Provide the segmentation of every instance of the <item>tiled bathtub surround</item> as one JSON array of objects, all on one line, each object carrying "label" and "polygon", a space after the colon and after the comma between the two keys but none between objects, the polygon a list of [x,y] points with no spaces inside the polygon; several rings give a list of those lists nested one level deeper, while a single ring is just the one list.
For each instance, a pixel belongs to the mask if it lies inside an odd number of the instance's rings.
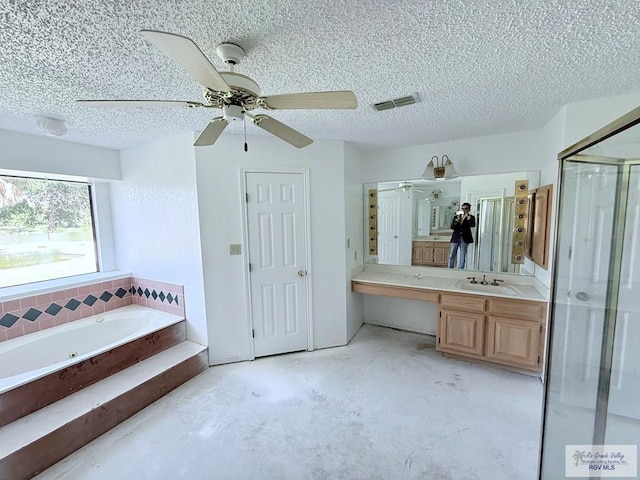
[{"label": "tiled bathtub surround", "polygon": [[[0,342],[108,311],[135,303],[184,317],[183,286],[153,281],[138,278],[126,277],[121,279],[96,283],[18,299],[0,302]],[[135,286],[135,292],[131,289]]]},{"label": "tiled bathtub surround", "polygon": [[137,277],[133,277],[130,291],[133,296],[133,303],[180,316],[185,316],[185,312],[183,290],[183,286],[164,282],[160,282],[144,279]]}]

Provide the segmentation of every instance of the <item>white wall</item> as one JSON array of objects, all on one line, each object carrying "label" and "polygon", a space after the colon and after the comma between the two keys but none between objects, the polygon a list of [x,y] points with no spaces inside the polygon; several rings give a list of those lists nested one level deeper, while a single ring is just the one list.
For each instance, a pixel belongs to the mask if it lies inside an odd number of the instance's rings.
[{"label": "white wall", "polygon": [[187,335],[190,340],[207,345],[207,333],[196,184],[196,174],[193,141],[193,135],[189,133],[125,149],[120,152],[122,175],[122,181],[112,183],[111,188],[114,235],[116,239],[116,261],[119,269],[132,272],[135,276],[184,285],[184,297],[187,321]]},{"label": "white wall", "polygon": [[418,179],[433,155],[441,156],[445,153],[451,159],[460,175],[514,172],[541,169],[542,161],[541,132],[536,129],[505,134],[473,138],[433,144],[381,150],[367,153],[367,168],[362,173],[362,183],[395,180]]},{"label": "white wall", "polygon": [[640,93],[629,94],[603,98],[569,104],[562,108],[542,129],[543,146],[543,164],[541,168],[541,185],[553,184],[553,191],[552,228],[551,232],[549,269],[536,268],[535,275],[545,286],[550,286],[553,273],[553,267],[555,240],[555,220],[557,215],[558,199],[560,192],[558,186],[558,154],[562,151],[632,110],[640,105]]},{"label": "white wall", "polygon": [[244,136],[224,133],[217,141],[215,145],[196,149],[197,177],[206,301],[209,320],[209,351],[211,364],[244,360],[250,357],[250,341],[247,306],[245,297],[246,245],[241,256],[229,256],[229,244],[243,244],[241,183],[240,172],[242,168],[306,167],[309,171],[310,189],[311,253],[312,265],[308,265],[308,275],[312,284],[311,298],[314,327],[314,348],[322,348],[345,344],[347,340],[345,274],[347,269],[345,255],[345,237],[344,147],[341,141],[317,141],[303,149],[297,149],[272,136],[250,136],[248,140],[249,152],[243,152]]},{"label": "white wall", "polygon": [[118,151],[105,148],[89,146],[65,141],[61,139],[0,130],[0,145],[2,145],[2,153],[0,159],[0,168],[29,172],[45,173],[111,180],[121,178]]},{"label": "white wall", "polygon": [[344,147],[345,207],[346,263],[345,274],[346,307],[347,327],[347,340],[351,339],[362,325],[364,319],[363,308],[363,295],[351,294],[351,284],[350,279],[354,273],[363,268],[364,248],[364,196],[363,187],[360,179],[361,173],[366,167],[363,154],[347,143]]},{"label": "white wall", "polygon": [[610,123],[623,115],[640,106],[640,92],[637,93],[573,103],[566,106],[566,119],[564,135],[564,145],[563,149],[568,147]]}]

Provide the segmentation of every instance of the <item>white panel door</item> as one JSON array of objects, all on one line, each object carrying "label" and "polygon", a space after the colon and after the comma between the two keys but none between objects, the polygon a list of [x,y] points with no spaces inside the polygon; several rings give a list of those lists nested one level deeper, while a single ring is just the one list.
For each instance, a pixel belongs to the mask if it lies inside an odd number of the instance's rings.
[{"label": "white panel door", "polygon": [[304,178],[302,173],[247,173],[246,179],[250,274],[251,310],[253,327],[254,353],[255,357],[303,350],[308,348],[308,321],[307,308],[308,294],[306,270],[306,219]]},{"label": "white panel door", "polygon": [[397,265],[399,262],[399,251],[400,219],[399,213],[400,207],[400,201],[398,193],[388,192],[378,194],[378,264],[388,264]]}]

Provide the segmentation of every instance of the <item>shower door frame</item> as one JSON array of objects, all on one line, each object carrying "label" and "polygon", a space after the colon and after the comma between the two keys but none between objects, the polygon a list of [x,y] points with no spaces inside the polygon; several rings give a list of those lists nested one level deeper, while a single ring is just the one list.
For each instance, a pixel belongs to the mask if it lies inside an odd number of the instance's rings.
[{"label": "shower door frame", "polygon": [[640,158],[632,159],[615,159],[590,155],[578,155],[584,150],[640,123],[640,106],[625,115],[564,150],[558,154],[558,194],[556,198],[556,208],[554,250],[553,272],[550,290],[552,294],[550,301],[549,330],[546,342],[547,359],[544,377],[543,413],[540,434],[538,476],[541,480],[544,445],[545,424],[547,417],[550,367],[553,361],[552,341],[554,334],[554,319],[556,294],[555,288],[558,276],[559,251],[560,231],[562,216],[561,206],[564,164],[565,160],[577,162],[614,165],[621,168],[617,177],[613,221],[613,234],[605,308],[601,353],[592,444],[597,445],[605,444],[606,427],[609,395],[613,358],[618,299],[620,283],[625,226],[631,167],[640,164]]}]

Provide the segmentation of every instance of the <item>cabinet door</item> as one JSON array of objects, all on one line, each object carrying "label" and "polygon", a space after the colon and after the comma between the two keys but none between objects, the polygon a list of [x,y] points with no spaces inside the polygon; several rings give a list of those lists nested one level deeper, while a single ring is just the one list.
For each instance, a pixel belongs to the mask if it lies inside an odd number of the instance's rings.
[{"label": "cabinet door", "polygon": [[420,243],[415,242],[413,243],[412,252],[412,265],[420,265],[424,264],[423,255],[423,245]]},{"label": "cabinet door", "polygon": [[484,328],[485,318],[484,314],[442,309],[440,313],[439,337],[438,339],[437,350],[448,352],[468,355],[478,357],[482,357],[484,348]]},{"label": "cabinet door", "polygon": [[547,185],[536,190],[534,200],[534,214],[533,229],[531,237],[531,260],[545,269],[548,267],[548,257],[550,228],[552,185]]},{"label": "cabinet door", "polygon": [[513,366],[531,370],[539,370],[540,364],[540,338],[541,324],[537,322],[510,318],[492,315],[487,315],[487,346],[486,357],[491,360]]},{"label": "cabinet door", "polygon": [[450,245],[448,244],[440,245],[436,244],[433,251],[434,252],[433,259],[433,263],[440,266],[443,265],[445,266],[448,265],[448,258],[450,250]]},{"label": "cabinet door", "polygon": [[425,264],[433,264],[434,260],[434,250],[432,245],[430,244],[425,244],[423,248],[423,259]]}]

